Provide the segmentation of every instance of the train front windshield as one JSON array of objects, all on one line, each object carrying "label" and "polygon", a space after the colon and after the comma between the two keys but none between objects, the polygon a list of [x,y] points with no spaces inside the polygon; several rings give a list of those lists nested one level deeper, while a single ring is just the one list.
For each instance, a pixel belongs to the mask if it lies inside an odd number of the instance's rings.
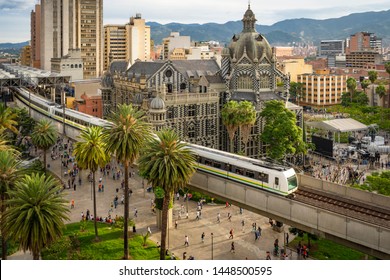
[{"label": "train front windshield", "polygon": [[294,189],[297,188],[297,178],[294,174],[294,176],[289,177],[287,181],[288,181],[288,189],[289,191]]}]

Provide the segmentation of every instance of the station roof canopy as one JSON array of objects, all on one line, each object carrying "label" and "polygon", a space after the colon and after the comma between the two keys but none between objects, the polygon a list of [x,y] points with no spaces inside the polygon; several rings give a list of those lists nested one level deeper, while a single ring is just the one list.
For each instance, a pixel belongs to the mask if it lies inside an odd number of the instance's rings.
[{"label": "station roof canopy", "polygon": [[324,130],[335,132],[348,132],[361,131],[368,130],[368,126],[355,120],[351,118],[342,118],[340,119],[336,119],[318,122],[307,122],[306,125]]}]

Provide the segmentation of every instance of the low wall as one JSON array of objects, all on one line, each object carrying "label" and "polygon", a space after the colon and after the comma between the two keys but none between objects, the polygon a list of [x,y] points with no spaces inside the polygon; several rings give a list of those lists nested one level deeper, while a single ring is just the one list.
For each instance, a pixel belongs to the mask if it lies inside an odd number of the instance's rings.
[{"label": "low wall", "polygon": [[300,174],[296,174],[298,175],[299,186],[303,186],[310,189],[318,190],[342,196],[351,199],[359,201],[366,203],[373,204],[379,207],[387,209],[390,211],[390,197],[350,187],[326,181],[309,176]]}]

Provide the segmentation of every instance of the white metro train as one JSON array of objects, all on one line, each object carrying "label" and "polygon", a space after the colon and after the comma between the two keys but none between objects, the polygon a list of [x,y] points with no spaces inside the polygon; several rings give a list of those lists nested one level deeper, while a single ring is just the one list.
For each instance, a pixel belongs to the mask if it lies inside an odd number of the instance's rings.
[{"label": "white metro train", "polygon": [[[298,186],[296,173],[293,168],[276,164],[266,161],[253,159],[193,144],[187,144],[197,155],[198,161],[197,171],[209,174],[237,182],[249,187],[261,189],[286,196],[297,190]],[[49,101],[34,94],[29,94],[28,90],[21,88],[15,88],[15,98],[27,107],[29,106],[33,109],[44,115],[53,119],[58,122],[63,122],[63,110],[61,106]],[[65,123],[82,131],[87,126],[104,126],[110,123],[108,121],[69,109],[65,109]]]}]

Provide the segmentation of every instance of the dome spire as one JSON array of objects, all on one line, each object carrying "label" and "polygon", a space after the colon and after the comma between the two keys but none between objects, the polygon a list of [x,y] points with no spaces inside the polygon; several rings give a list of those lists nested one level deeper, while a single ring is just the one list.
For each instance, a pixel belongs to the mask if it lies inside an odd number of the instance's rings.
[{"label": "dome spire", "polygon": [[248,8],[244,15],[243,20],[242,18],[243,26],[243,32],[256,32],[255,27],[255,22],[257,21],[253,12],[250,7],[250,0],[248,2]]}]

